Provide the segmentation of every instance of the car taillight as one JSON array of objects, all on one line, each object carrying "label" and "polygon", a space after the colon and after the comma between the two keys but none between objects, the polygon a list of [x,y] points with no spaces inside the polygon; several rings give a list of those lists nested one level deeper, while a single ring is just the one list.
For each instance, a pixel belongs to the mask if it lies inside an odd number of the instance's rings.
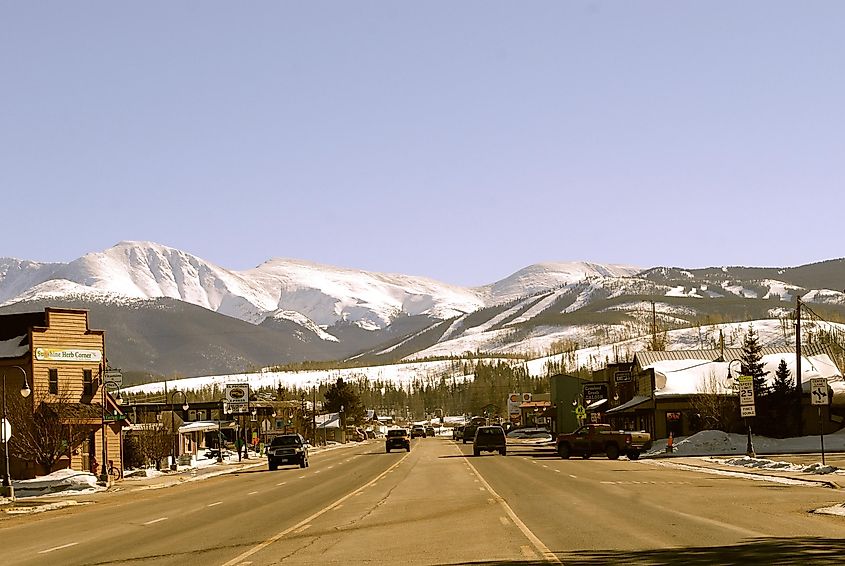
[{"label": "car taillight", "polygon": [[630,435],[626,435],[625,440],[627,445],[632,443],[632,438]]}]

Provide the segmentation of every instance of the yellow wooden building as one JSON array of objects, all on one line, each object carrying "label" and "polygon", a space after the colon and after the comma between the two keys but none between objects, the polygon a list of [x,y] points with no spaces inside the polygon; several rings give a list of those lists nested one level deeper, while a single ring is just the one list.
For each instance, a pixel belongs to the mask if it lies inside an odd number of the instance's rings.
[{"label": "yellow wooden building", "polygon": [[[87,310],[48,308],[41,312],[0,315],[0,371],[6,376],[4,392],[9,420],[13,427],[10,443],[10,468],[12,479],[30,478],[65,468],[94,472],[97,476],[109,471],[110,466],[122,472],[123,465],[121,427],[126,423],[113,396],[117,388],[104,383],[108,368],[106,358],[105,331],[89,329]],[[61,434],[50,430],[40,431],[42,449],[58,454],[50,470],[40,463],[44,458],[35,455],[39,448],[32,448],[36,435],[30,426],[38,421],[35,415],[43,410],[58,418],[42,419],[61,429]],[[20,393],[25,380],[32,393],[25,397]],[[25,448],[20,446],[27,436],[29,441]],[[58,444],[57,449],[45,443]]]}]

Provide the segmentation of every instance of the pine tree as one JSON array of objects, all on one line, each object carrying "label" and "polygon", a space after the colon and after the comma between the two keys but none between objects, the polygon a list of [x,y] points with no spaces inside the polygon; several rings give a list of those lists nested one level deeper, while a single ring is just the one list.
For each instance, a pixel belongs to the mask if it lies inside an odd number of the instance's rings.
[{"label": "pine tree", "polygon": [[762,362],[762,347],[759,343],[757,335],[753,328],[753,325],[749,325],[748,331],[743,339],[742,352],[740,357],[741,363],[741,371],[742,375],[750,375],[753,379],[755,396],[764,397],[768,392],[765,377],[769,372],[764,370],[764,365]]},{"label": "pine tree", "polygon": [[784,397],[793,391],[791,372],[788,368],[785,360],[781,359],[778,367],[776,371],[771,393],[780,397]]}]

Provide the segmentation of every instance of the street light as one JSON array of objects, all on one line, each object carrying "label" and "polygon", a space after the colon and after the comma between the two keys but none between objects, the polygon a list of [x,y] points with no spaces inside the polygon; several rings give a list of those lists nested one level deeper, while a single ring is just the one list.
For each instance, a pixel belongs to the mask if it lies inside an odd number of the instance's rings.
[{"label": "street light", "polygon": [[174,399],[177,393],[178,394],[182,395],[183,403],[182,407],[184,411],[188,410],[189,406],[186,395],[185,393],[179,390],[174,390],[171,394],[170,400],[171,410],[171,431],[174,435],[172,450],[172,462],[170,468],[172,471],[177,469],[176,457],[178,449],[177,445],[178,443],[178,434],[175,429],[175,419],[174,415],[175,411],[175,403]]},{"label": "street light", "polygon": [[[750,457],[755,457],[756,455],[753,448],[751,426],[747,416],[744,418],[747,430],[747,434],[746,455]],[[728,364],[728,370],[727,379],[730,384],[730,380],[734,379],[731,373],[731,364],[735,362],[740,362],[741,365],[740,370],[741,373],[742,369],[742,360],[736,358],[729,361]],[[752,383],[752,392],[753,390],[753,381]]]},{"label": "street light", "polygon": [[[14,489],[11,483],[10,468],[8,448],[8,437],[11,432],[11,426],[7,420],[6,403],[6,375],[4,367],[2,382],[2,423],[0,423],[0,429],[2,429],[2,439],[4,454],[4,471],[2,481],[2,490],[0,490],[0,496],[8,497],[13,501],[15,500]],[[21,396],[25,398],[29,396],[31,392],[26,379],[26,372],[21,366],[9,366],[19,370],[23,375],[23,384],[20,391]]]},{"label": "street light", "polygon": [[120,384],[113,381],[107,381],[104,377],[104,370],[101,364],[99,375],[101,382],[101,406],[102,410],[101,431],[102,459],[100,481],[107,485],[109,481],[109,469],[107,448],[106,425],[106,396],[108,387],[117,387],[117,393],[114,399],[117,404],[121,404],[122,400],[120,396]]}]

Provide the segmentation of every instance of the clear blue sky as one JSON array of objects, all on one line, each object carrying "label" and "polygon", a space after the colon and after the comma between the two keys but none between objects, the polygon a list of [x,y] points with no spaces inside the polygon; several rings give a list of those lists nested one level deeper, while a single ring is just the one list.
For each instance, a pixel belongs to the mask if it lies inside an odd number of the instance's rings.
[{"label": "clear blue sky", "polygon": [[842,256],[845,161],[845,2],[510,1],[412,2],[171,2],[4,2],[0,6],[0,184],[5,211],[0,226],[0,257],[64,262],[125,240],[147,240],[179,248],[230,269],[249,269],[272,257],[298,258],[347,267],[422,275],[461,285],[487,284],[535,262],[571,260],[692,267],[723,265],[789,266]]}]

